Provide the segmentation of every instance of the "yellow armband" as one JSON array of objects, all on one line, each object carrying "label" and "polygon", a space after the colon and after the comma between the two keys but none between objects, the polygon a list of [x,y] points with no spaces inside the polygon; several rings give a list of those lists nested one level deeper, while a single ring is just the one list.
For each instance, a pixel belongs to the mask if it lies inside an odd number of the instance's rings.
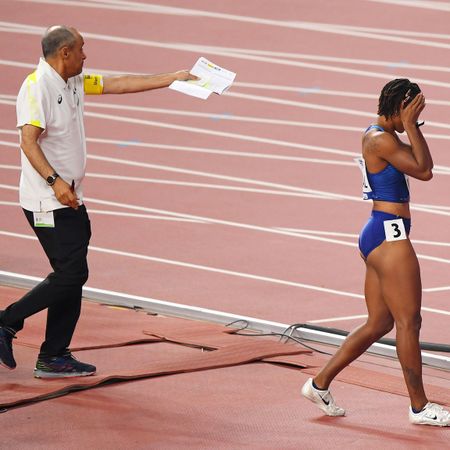
[{"label": "yellow armband", "polygon": [[90,74],[88,75],[84,75],[84,90],[85,94],[90,95],[99,95],[103,93],[103,76],[101,75],[94,74]]}]

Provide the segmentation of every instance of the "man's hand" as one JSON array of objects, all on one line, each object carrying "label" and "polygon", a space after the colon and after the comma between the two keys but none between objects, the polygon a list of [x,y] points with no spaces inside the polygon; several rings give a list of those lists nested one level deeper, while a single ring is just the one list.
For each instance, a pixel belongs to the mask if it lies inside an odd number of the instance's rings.
[{"label": "man's hand", "polygon": [[407,106],[404,106],[408,99],[408,98],[405,99],[401,106],[400,112],[400,116],[405,129],[409,127],[415,126],[420,114],[425,107],[425,97],[421,91]]},{"label": "man's hand", "polygon": [[180,81],[197,80],[200,78],[190,73],[190,72],[186,70],[182,70],[180,71],[175,72],[176,80]]},{"label": "man's hand", "polygon": [[78,209],[79,204],[78,203],[78,199],[75,192],[74,187],[65,182],[64,180],[58,177],[52,187],[55,193],[57,200],[62,204],[70,207],[74,209]]}]

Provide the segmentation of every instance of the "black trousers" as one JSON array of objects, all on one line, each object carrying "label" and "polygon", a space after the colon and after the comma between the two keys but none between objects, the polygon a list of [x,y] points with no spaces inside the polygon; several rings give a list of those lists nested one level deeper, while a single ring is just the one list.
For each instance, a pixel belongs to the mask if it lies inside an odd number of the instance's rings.
[{"label": "black trousers", "polygon": [[55,228],[34,227],[33,213],[24,209],[25,215],[39,240],[48,258],[53,270],[45,279],[16,302],[12,304],[0,313],[0,324],[18,331],[22,329],[26,318],[47,308],[47,319],[45,339],[41,347],[39,356],[58,356],[67,351],[79,317],[81,308],[82,287],[88,278],[87,252],[91,233],[90,222],[84,204],[76,210],[67,207],[54,211]]}]

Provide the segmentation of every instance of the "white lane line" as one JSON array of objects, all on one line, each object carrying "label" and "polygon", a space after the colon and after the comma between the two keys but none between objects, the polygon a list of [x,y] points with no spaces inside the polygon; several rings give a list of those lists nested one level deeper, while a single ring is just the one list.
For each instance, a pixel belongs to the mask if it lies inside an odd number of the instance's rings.
[{"label": "white lane line", "polygon": [[108,174],[91,173],[89,172],[85,174],[87,178],[97,178],[109,180],[115,180],[157,184],[178,186],[210,189],[217,190],[236,191],[236,192],[261,194],[281,196],[287,196],[309,198],[330,200],[330,198],[320,195],[292,192],[288,192],[277,190],[260,189],[240,187],[226,185],[199,183],[174,181],[170,180],[123,176]]},{"label": "white lane line", "polygon": [[[219,113],[205,113],[182,110],[144,107],[108,103],[86,102],[84,106],[105,109],[113,109],[162,114],[206,118],[210,120],[236,121],[240,123],[244,122],[288,126],[356,132],[360,134],[364,131],[361,127],[348,126],[311,122],[296,121],[237,115],[233,114]],[[367,113],[362,111],[345,108],[338,108],[311,103],[288,100],[265,96],[258,96],[236,92],[234,93],[226,92],[229,97],[244,98],[249,100],[267,102],[310,109],[315,109],[355,115],[365,115],[371,118],[375,116],[371,113]],[[15,106],[16,97],[11,95],[0,94],[0,104]],[[425,133],[425,137],[429,138],[450,140],[450,135],[446,135]],[[450,128],[448,124],[440,122],[427,121],[427,125],[443,128]]]},{"label": "white lane line", "polygon": [[[334,239],[317,236],[312,235],[307,233],[295,233],[299,237],[312,240],[316,240],[324,242],[337,244],[345,246],[358,247],[358,243],[354,242],[350,242],[343,240]],[[418,258],[435,262],[450,264],[450,259],[437,257],[416,253]]]},{"label": "white lane line", "polygon": [[[95,118],[128,123],[156,127],[192,133],[203,134],[246,141],[299,149],[322,153],[329,153],[352,157],[358,156],[358,153],[337,149],[327,147],[303,144],[300,143],[260,137],[251,135],[217,131],[205,128],[191,127],[164,122],[139,119],[131,117],[89,112],[87,111],[84,115]],[[0,104],[5,101],[0,100]]]},{"label": "white lane line", "polygon": [[450,264],[450,259],[444,258],[435,257],[416,253],[416,256],[420,259],[429,260],[429,261],[445,263],[446,264]]},{"label": "white lane line", "polygon": [[413,239],[410,241],[414,244],[419,244],[436,246],[441,247],[450,247],[450,243],[448,242],[431,241],[427,240],[421,240]]},{"label": "white lane line", "polygon": [[[365,201],[360,197],[352,196],[330,192],[303,188],[284,184],[265,182],[253,179],[222,175],[209,172],[196,171],[166,166],[134,161],[91,154],[87,157],[91,159],[127,165],[133,166],[186,174],[218,179],[248,184],[262,185],[262,186],[316,195],[331,199],[347,200],[361,202]],[[443,211],[439,205],[423,205],[417,206],[414,204],[410,204],[410,209],[426,212],[433,214],[450,216],[450,211]]]},{"label": "white lane line", "polygon": [[[163,214],[180,217],[185,217],[197,220],[233,227],[284,235],[288,236],[299,237],[304,239],[315,240],[323,242],[339,244],[341,245],[354,247],[358,244],[342,240],[332,239],[286,231],[275,228],[271,228],[248,224],[240,222],[236,222],[223,220],[207,217],[181,213],[176,213],[171,211],[144,207],[92,198],[86,197],[84,200],[105,205],[128,208],[160,214]],[[417,254],[418,258],[440,263],[450,264],[450,259],[441,258],[427,255]],[[15,190],[19,188],[6,185],[0,184],[0,188]]]},{"label": "white lane line", "polygon": [[[306,31],[329,33],[355,37],[359,37],[426,46],[447,48],[444,43],[404,38],[396,36],[392,32],[387,35],[375,33],[373,28],[365,27],[353,27],[346,25],[341,25],[325,23],[275,20],[254,17],[200,10],[181,8],[169,7],[158,5],[144,5],[141,3],[126,1],[99,0],[87,2],[65,0],[63,5],[69,5],[81,7],[93,7],[123,10],[133,12],[145,12],[155,14],[162,14],[206,17],[248,23],[254,23],[263,25],[308,30]],[[20,0],[38,3],[57,4],[61,5],[60,0]]]},{"label": "white lane line", "polygon": [[438,207],[432,206],[434,207],[428,207],[424,206],[414,205],[414,210],[424,212],[435,214],[437,215],[450,216],[450,211],[446,211],[446,207],[445,206],[440,208]]},{"label": "white lane line", "polygon": [[173,115],[187,117],[205,118],[211,120],[216,120],[244,122],[266,124],[288,126],[338,130],[341,131],[351,131],[361,133],[364,131],[359,127],[343,126],[339,125],[325,124],[314,122],[307,122],[287,120],[248,116],[242,116],[234,114],[218,113],[206,113],[183,110],[142,107],[118,104],[91,102],[85,102],[85,106],[94,108],[109,109],[117,109],[123,111],[133,111],[144,112],[167,115]]},{"label": "white lane line", "polygon": [[[325,288],[318,286],[285,280],[229,270],[179,261],[155,257],[147,255],[93,246],[89,246],[89,250],[92,251],[137,259],[193,269],[233,276],[288,286],[327,293],[340,296],[362,299],[362,295],[339,290]],[[18,233],[14,233],[0,230],[0,235],[24,239],[37,240],[37,238],[33,236]]]},{"label": "white lane line", "polygon": [[[332,200],[334,199],[320,194],[316,194],[296,192],[287,192],[283,190],[274,190],[250,188],[226,185],[186,182],[170,180],[125,176],[110,174],[105,174],[86,172],[86,178],[97,178],[109,180],[116,180],[136,182],[178,186],[202,188],[233,191],[262,194],[299,197]],[[0,164],[0,169],[20,171],[20,166]]]},{"label": "white lane line", "polygon": [[[182,146],[163,144],[150,143],[131,140],[121,140],[97,138],[87,137],[87,142],[116,145],[122,147],[130,147],[153,148],[161,150],[170,150],[186,152],[201,153],[242,157],[288,161],[322,164],[327,164],[335,166],[342,166],[355,167],[355,163],[349,160],[347,161],[301,157],[286,155],[228,150],[197,147]],[[433,170],[435,174],[450,174],[450,167],[435,165]],[[0,140],[0,145],[8,146],[18,148],[18,143]],[[0,134],[10,134],[18,137],[18,133],[15,131],[0,129]],[[432,207],[429,205],[420,205],[424,207]],[[444,209],[438,206],[434,209]]]},{"label": "white lane line", "polygon": [[425,307],[420,308],[424,311],[431,312],[439,314],[446,315],[450,316],[450,311],[442,310],[440,309]]},{"label": "white lane line", "polygon": [[386,68],[387,67],[399,67],[410,70],[412,69],[446,73],[450,72],[450,68],[446,66],[428,65],[394,61],[384,61],[369,59],[346,58],[334,56],[326,56],[311,54],[304,54],[289,52],[270,51],[247,48],[235,48],[213,47],[236,53],[240,53],[252,55],[257,55],[273,57],[278,57],[304,60],[325,62],[342,63],[354,65],[373,66]]},{"label": "white lane line", "polygon": [[439,209],[443,210],[450,211],[450,206],[438,205],[419,204],[418,204],[417,205],[425,208],[434,209]]},{"label": "white lane line", "polygon": [[[295,282],[274,278],[262,276],[241,272],[234,271],[207,266],[189,263],[180,261],[154,257],[146,255],[93,246],[90,246],[88,250],[108,254],[161,263],[186,268],[222,274],[259,281],[267,282],[282,285],[327,293],[340,296],[363,299],[364,295],[338,290],[325,288],[313,285]],[[28,235],[0,230],[0,235],[11,237],[37,241],[37,237]],[[450,315],[449,311],[442,310],[426,307],[422,307],[423,310],[439,314]]]},{"label": "white lane line", "polygon": [[[179,125],[171,123],[134,118],[126,116],[105,114],[85,111],[85,116],[89,116],[102,119],[119,121],[163,128],[167,128],[195,133],[208,134],[222,137],[263,143],[273,145],[298,148],[316,152],[336,154],[355,157],[358,153],[327,147],[309,145],[287,141],[277,140],[255,136],[228,132],[216,131],[209,129]],[[369,118],[374,119],[374,115],[370,113],[346,108],[339,108],[298,101],[287,100],[271,97],[246,94],[235,92],[229,92],[225,94],[231,97],[242,98],[248,100],[272,103],[309,109],[314,109],[330,111],[359,116],[364,115]],[[343,131],[356,131],[361,134],[362,128],[355,127],[351,130],[347,127],[332,126],[316,124],[310,127],[320,128],[339,129]],[[439,122],[427,121],[427,125],[446,129],[450,129],[450,124]],[[424,136],[439,139],[450,140],[450,135],[432,134],[426,133]],[[0,104],[15,106],[15,101],[2,99],[0,95]],[[242,121],[257,122],[254,118],[245,117]],[[299,126],[309,127],[308,123],[297,122],[295,125]],[[263,119],[261,123],[276,123],[271,119]],[[283,121],[284,123],[279,122],[278,125],[294,125],[288,121]],[[180,115],[189,115],[193,116],[198,114],[191,112],[186,112],[186,114],[180,113]],[[116,109],[132,109],[133,107],[123,108],[118,104]],[[213,119],[220,116],[212,114],[208,118]],[[99,104],[103,108],[109,108],[108,104],[103,105]],[[231,121],[236,119],[230,118]]]},{"label": "white lane line", "polygon": [[[140,162],[91,154],[87,158],[139,167],[144,167],[153,169],[199,176],[250,184],[263,185],[267,187],[277,188],[322,196],[329,198],[341,199],[363,202],[362,197],[351,196],[329,192],[302,188],[283,184],[263,182],[258,180],[214,174],[209,172],[196,171],[160,165],[151,164]],[[439,205],[419,205],[411,204],[411,209],[430,213],[440,215],[450,216],[450,211],[443,210]],[[3,144],[14,147],[18,144],[6,143],[0,140],[0,145]]]},{"label": "white lane line", "polygon": [[[130,213],[124,212],[105,210],[100,210],[89,208],[89,215],[94,214],[114,216],[121,217],[134,218],[145,219],[158,220],[179,222],[198,223],[207,224],[207,222],[198,220],[188,219],[180,217],[181,218],[144,214]],[[20,202],[0,201],[0,205],[5,206],[9,206],[20,207]]]},{"label": "white lane line", "polygon": [[[376,114],[359,110],[321,105],[313,103],[304,102],[282,99],[275,97],[257,95],[241,93],[235,91],[227,91],[224,95],[237,98],[262,102],[266,102],[276,104],[301,108],[319,110],[344,114],[353,115],[361,117],[367,117],[375,120]],[[444,122],[427,121],[427,125],[433,126],[439,128],[450,129],[450,124]]]},{"label": "white lane line", "polygon": [[[335,166],[341,165],[343,166],[356,167],[354,162],[348,161],[300,157],[294,156],[265,153],[226,150],[172,145],[151,143],[129,140],[119,140],[87,137],[87,142],[116,145],[122,147],[130,147],[153,148],[165,150],[171,150],[187,152],[201,153],[242,157],[277,160],[324,164],[329,164]],[[0,144],[11,147],[18,148],[19,142],[4,141],[0,140]],[[18,133],[0,129],[0,134],[4,133],[13,134],[18,137]]]},{"label": "white lane line", "polygon": [[168,166],[145,163],[118,158],[106,157],[98,155],[88,155],[88,159],[103,161],[139,167],[143,167],[153,169],[165,171],[192,175],[209,178],[224,180],[241,183],[258,185],[268,187],[320,196],[329,199],[336,199],[340,200],[344,199],[356,201],[364,201],[359,197],[347,196],[330,192],[310,189],[278,183],[266,182],[254,179],[230,176],[218,174],[210,172],[197,171]]},{"label": "white lane line", "polygon": [[[289,185],[277,183],[266,182],[254,179],[222,175],[209,172],[196,171],[178,168],[171,166],[156,165],[117,158],[105,157],[98,155],[88,155],[88,158],[104,161],[127,165],[150,168],[160,170],[212,178],[231,181],[241,183],[259,185],[286,190],[321,196],[327,199],[350,200],[360,202],[364,202],[361,197],[345,195],[327,191],[316,190]],[[410,204],[411,209],[423,210],[430,213],[450,215],[450,211],[441,210],[448,208],[444,206],[434,205],[421,205],[417,207],[415,204]]]},{"label": "white lane line", "polygon": [[290,228],[282,227],[278,227],[278,229],[306,234],[312,234],[322,236],[330,236],[345,237],[353,239],[355,238],[357,239],[359,235],[355,233],[348,233],[329,231],[322,231],[307,229]]},{"label": "white lane line", "polygon": [[[244,54],[230,51],[225,48],[187,44],[170,44],[153,41],[107,35],[103,35],[81,31],[85,38],[101,40],[111,42],[119,42],[123,44],[139,45],[181,51],[193,52],[197,54],[207,52],[215,55],[239,59],[249,60],[309,69],[326,71],[366,77],[379,78],[384,80],[392,78],[392,74],[388,73],[367,71],[352,69],[344,67],[302,62],[279,58],[260,56],[248,53]],[[0,31],[9,33],[32,34],[42,35],[44,29],[38,30],[34,27],[29,27],[22,24],[16,24],[8,22],[0,22]],[[356,35],[364,37],[378,36],[378,39],[403,41],[411,43],[423,43],[421,45],[427,45],[450,48],[450,44],[422,41],[378,35],[373,35],[358,32]],[[414,77],[414,80],[424,85],[429,85],[450,88],[450,83]],[[346,30],[342,29],[345,35]]]},{"label": "white lane line", "polygon": [[203,153],[209,154],[264,159],[299,162],[305,163],[329,164],[335,166],[340,166],[338,165],[355,167],[355,163],[351,161],[311,158],[276,154],[227,150],[173,145],[152,143],[129,140],[129,141],[87,137],[88,142],[129,147],[154,148],[161,150],[171,150],[184,152]]},{"label": "white lane line", "polygon": [[[359,247],[357,242],[351,242],[343,240],[328,238],[308,233],[304,233],[294,232],[297,236],[305,239],[314,240],[346,246],[347,246],[355,248]],[[286,230],[288,229],[281,228],[277,228],[276,229],[282,230]]]},{"label": "white lane line", "polygon": [[[290,228],[281,227],[277,227],[278,229],[306,234],[311,234],[316,235],[345,237],[353,239],[358,239],[359,235],[352,233],[346,233],[330,231],[322,231],[302,229]],[[415,244],[420,244],[436,246],[441,247],[450,247],[450,242],[445,242],[425,240],[420,240],[412,239],[411,242]]]},{"label": "white lane line", "polygon": [[369,1],[388,4],[402,6],[406,6],[410,7],[410,6],[418,8],[429,9],[441,11],[450,11],[450,5],[448,2],[436,1],[402,0],[367,0]]},{"label": "white lane line", "polygon": [[[310,87],[277,85],[235,81],[232,86],[268,91],[269,90],[288,92],[292,92],[301,95],[322,96],[327,96],[353,98],[366,99],[373,100],[375,103],[378,99],[378,95],[358,92],[338,90],[334,90]],[[450,101],[430,99],[427,97],[427,104],[430,104],[442,106],[450,106]],[[35,67],[35,65],[30,65],[31,67]],[[101,72],[100,68],[97,72]]]},{"label": "white lane line", "polygon": [[[105,109],[113,109],[162,114],[206,118],[210,120],[236,121],[240,123],[244,122],[288,126],[356,132],[360,134],[364,131],[361,127],[356,127],[313,122],[296,121],[237,115],[233,114],[219,113],[205,113],[182,110],[134,106],[108,103],[86,102],[84,106]],[[244,98],[249,100],[267,102],[310,109],[316,109],[361,116],[366,115],[367,117],[374,118],[373,113],[366,113],[362,111],[345,108],[340,108],[332,107],[311,103],[288,100],[264,96],[257,96],[248,94],[227,92],[226,95],[238,98]],[[15,106],[16,101],[16,97],[11,95],[0,94],[0,104]],[[425,133],[426,138],[430,138],[450,140],[450,135],[446,135]],[[450,128],[446,123],[427,121],[427,125],[443,128]]]},{"label": "white lane line", "polygon": [[[270,84],[235,81],[232,86],[266,91],[270,90],[288,92],[292,92],[299,95],[326,96],[343,97],[350,98],[369,99],[374,101],[378,101],[378,95],[351,91],[335,90],[297,86],[288,86],[276,84]],[[36,69],[36,64],[9,60],[0,59],[0,65],[32,69]],[[116,70],[101,69],[88,66],[84,69],[88,73],[100,73],[106,75],[117,75],[129,73]],[[450,101],[433,99],[427,97],[427,104],[431,105],[450,106]],[[0,94],[0,96],[6,99],[15,100],[16,96]],[[144,74],[139,72],[132,72],[135,74]]]},{"label": "white lane line", "polygon": [[[298,236],[307,239],[318,240],[325,242],[334,243],[353,247],[357,247],[358,243],[334,239],[319,237],[322,236],[338,236],[347,237],[353,239],[358,239],[359,234],[327,231],[310,230],[278,227],[273,228],[277,230],[292,232]],[[106,214],[129,217],[168,220],[177,220],[186,222],[203,223],[211,223],[209,219],[199,219],[173,218],[144,214],[140,214],[126,213],[114,211],[96,210],[89,208],[90,213]],[[441,247],[450,247],[450,243],[445,242],[422,240],[410,240],[414,244],[420,244]],[[248,190],[251,191],[266,193],[267,192],[278,195],[291,195],[308,196],[303,194],[286,193],[275,191],[253,190]],[[18,202],[0,201],[0,205],[9,206],[20,206]],[[100,178],[110,179],[115,176],[100,174]],[[127,179],[135,177],[116,177],[119,179]],[[87,174],[87,176],[95,177],[98,174]],[[163,182],[166,180],[155,180],[155,182]],[[6,165],[0,165],[0,168],[4,168]],[[17,166],[11,166],[11,168],[17,169]],[[140,181],[147,179],[136,179]],[[173,184],[169,180],[168,184]],[[211,186],[216,187],[216,184]]]},{"label": "white lane line", "polygon": [[[342,321],[362,319],[366,319],[368,316],[366,313],[361,315],[343,316],[337,317],[333,317],[324,319],[312,320],[308,320],[307,323],[311,323],[315,324]],[[427,307],[422,306],[421,309],[423,311],[435,313],[443,315],[450,315],[450,311]],[[428,291],[425,289],[423,289],[423,292]]]},{"label": "white lane line", "polygon": [[326,319],[310,320],[307,321],[307,323],[316,323],[314,324],[339,321],[352,320],[360,319],[364,319],[368,317],[366,313],[362,315],[357,315],[338,317],[334,317]]},{"label": "white lane line", "polygon": [[[13,170],[17,171],[22,169],[20,168],[22,167],[15,165],[14,165],[0,164],[0,169]],[[1,140],[0,143],[1,145]]]},{"label": "white lane line", "polygon": [[[165,128],[192,133],[207,134],[221,137],[261,143],[299,149],[321,153],[327,153],[353,157],[359,155],[359,153],[328,147],[305,144],[300,143],[261,137],[236,133],[216,131],[203,128],[183,126],[165,122],[144,120],[124,116],[120,116],[88,112],[84,112],[86,116],[90,116],[96,118],[115,121]],[[438,127],[446,128],[450,129],[450,124],[446,124],[428,121],[428,124]]]},{"label": "white lane line", "polygon": [[[188,219],[180,217],[179,218],[144,214],[128,213],[115,211],[99,210],[89,208],[89,214],[97,214],[136,218],[151,219],[160,220],[186,222],[199,223],[207,224],[211,222],[204,220]],[[326,232],[321,232],[313,230],[304,230],[304,233],[298,233],[299,237],[305,237],[304,234],[309,234],[318,235],[322,234],[333,235],[344,235],[358,238],[357,234]],[[420,243],[428,245],[443,246],[450,246],[450,243],[446,243],[430,241],[420,241],[412,240],[412,244]],[[319,239],[325,242],[336,243],[357,247],[357,244],[351,243],[347,243],[344,241],[321,239]],[[9,206],[20,207],[19,202],[0,201],[0,205]],[[450,289],[450,287],[445,287],[443,288],[435,288],[433,291]],[[294,229],[280,228],[275,228],[277,229],[289,231],[294,231]],[[300,195],[302,194],[292,194],[290,195]],[[432,289],[427,291],[432,292]]]},{"label": "white lane line", "polygon": [[430,288],[423,289],[423,291],[428,292],[437,292],[450,291],[450,286],[444,286],[440,287]]},{"label": "white lane line", "polygon": [[[318,196],[330,200],[349,200],[363,202],[362,198],[354,196],[348,196],[331,192],[305,188],[285,184],[277,183],[267,182],[254,179],[230,176],[207,172],[197,171],[168,166],[158,165],[132,161],[118,158],[105,157],[98,155],[91,155],[87,158],[98,160],[133,166],[150,168],[165,171],[193,175],[203,177],[230,181],[247,184],[251,184],[291,191]],[[431,210],[428,212],[433,212],[436,210]]]}]

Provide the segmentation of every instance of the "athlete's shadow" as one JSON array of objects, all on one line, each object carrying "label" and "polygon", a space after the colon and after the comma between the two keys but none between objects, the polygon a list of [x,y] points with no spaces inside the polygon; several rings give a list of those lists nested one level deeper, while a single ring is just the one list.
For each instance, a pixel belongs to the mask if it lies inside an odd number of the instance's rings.
[{"label": "athlete's shadow", "polygon": [[415,435],[413,435],[412,430],[405,428],[404,434],[387,431],[383,429],[357,424],[350,422],[348,417],[333,417],[323,416],[310,421],[316,424],[335,428],[348,430],[355,434],[357,433],[368,436],[372,436],[383,439],[388,439],[397,442],[400,446],[400,443],[404,443],[411,447],[415,444],[418,448],[426,443],[427,439],[423,433]]}]

